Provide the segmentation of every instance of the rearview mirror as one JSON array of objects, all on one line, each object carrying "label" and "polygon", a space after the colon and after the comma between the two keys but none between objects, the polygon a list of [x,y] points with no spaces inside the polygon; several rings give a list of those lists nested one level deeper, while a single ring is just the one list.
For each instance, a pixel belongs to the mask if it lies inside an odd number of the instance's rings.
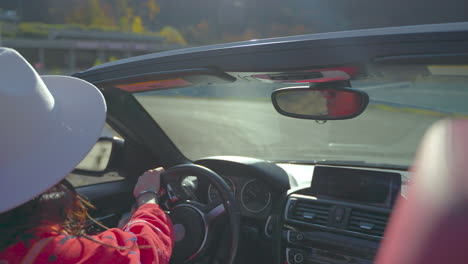
[{"label": "rearview mirror", "polygon": [[286,116],[305,119],[324,120],[332,120],[349,119],[357,116],[364,111],[368,104],[369,98],[366,93],[358,90],[343,88],[319,88],[297,87],[289,87],[276,90],[272,94],[272,102],[278,113]]},{"label": "rearview mirror", "polygon": [[118,150],[123,148],[123,140],[117,137],[111,138],[100,138],[93,147],[87,155],[75,168],[74,173],[79,174],[91,176],[102,176],[103,173],[109,172],[112,168],[111,163],[115,163],[118,162],[116,158],[117,153],[121,152]]}]

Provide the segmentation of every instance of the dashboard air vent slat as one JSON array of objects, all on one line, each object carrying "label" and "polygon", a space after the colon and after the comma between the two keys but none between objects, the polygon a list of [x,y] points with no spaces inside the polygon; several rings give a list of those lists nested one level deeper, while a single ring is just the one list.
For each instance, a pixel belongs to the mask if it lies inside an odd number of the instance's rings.
[{"label": "dashboard air vent slat", "polygon": [[358,209],[352,209],[349,220],[347,229],[350,231],[381,237],[383,237],[384,232],[388,221],[389,215],[388,213],[375,212],[366,210]]},{"label": "dashboard air vent slat", "polygon": [[328,224],[329,214],[331,206],[326,204],[318,203],[312,200],[305,200],[299,199],[296,203],[293,209],[290,213],[289,217],[290,219],[307,223],[312,224],[323,226],[327,226]]}]

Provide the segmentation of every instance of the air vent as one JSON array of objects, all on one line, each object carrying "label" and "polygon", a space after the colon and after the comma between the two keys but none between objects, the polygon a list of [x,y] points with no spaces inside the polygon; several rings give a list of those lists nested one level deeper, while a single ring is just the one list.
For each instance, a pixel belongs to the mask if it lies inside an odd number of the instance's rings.
[{"label": "air vent", "polygon": [[380,237],[384,237],[383,236],[387,223],[389,217],[389,213],[384,213],[365,210],[357,209],[352,209],[349,220],[347,230],[351,231],[371,235]]},{"label": "air vent", "polygon": [[327,204],[320,203],[316,201],[312,200],[299,199],[295,201],[293,206],[290,210],[288,216],[289,219],[308,223],[323,226],[327,226],[328,222],[329,214],[331,206]]}]

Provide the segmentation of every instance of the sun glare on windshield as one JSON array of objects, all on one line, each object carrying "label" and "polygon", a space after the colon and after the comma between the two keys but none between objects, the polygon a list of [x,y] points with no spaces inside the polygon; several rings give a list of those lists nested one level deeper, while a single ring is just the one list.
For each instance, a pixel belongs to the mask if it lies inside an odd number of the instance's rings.
[{"label": "sun glare on windshield", "polygon": [[271,93],[279,88],[287,87],[287,84],[237,81],[231,84],[221,84],[190,86],[183,88],[136,93],[136,98],[186,156],[194,160],[202,157],[220,155],[239,155],[279,161],[342,160],[405,166],[410,164],[423,133],[436,120],[447,117],[468,117],[468,107],[466,103],[468,96],[468,76],[464,71],[464,66],[444,66],[428,65],[422,68],[418,66],[405,66],[403,73],[397,68],[382,68],[377,75],[369,74],[351,81],[352,87],[368,94],[370,98],[369,107],[359,116],[351,119],[322,122],[311,120],[302,120],[281,115],[275,109],[271,101]]}]

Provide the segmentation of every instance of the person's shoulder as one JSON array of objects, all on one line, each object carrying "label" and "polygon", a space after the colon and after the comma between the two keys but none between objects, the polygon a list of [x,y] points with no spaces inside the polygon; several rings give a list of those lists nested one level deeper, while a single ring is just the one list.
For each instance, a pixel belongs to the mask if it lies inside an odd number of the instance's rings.
[{"label": "person's shoulder", "polygon": [[28,250],[28,248],[23,241],[19,241],[15,243],[2,250],[0,253],[0,263],[20,263],[26,254]]},{"label": "person's shoulder", "polygon": [[44,258],[44,252],[45,252],[48,247],[49,249],[51,244],[55,244],[52,241],[56,239],[57,235],[44,235],[40,233],[25,233],[13,244],[9,246],[0,252],[0,263],[42,263],[42,261],[37,261]]}]

